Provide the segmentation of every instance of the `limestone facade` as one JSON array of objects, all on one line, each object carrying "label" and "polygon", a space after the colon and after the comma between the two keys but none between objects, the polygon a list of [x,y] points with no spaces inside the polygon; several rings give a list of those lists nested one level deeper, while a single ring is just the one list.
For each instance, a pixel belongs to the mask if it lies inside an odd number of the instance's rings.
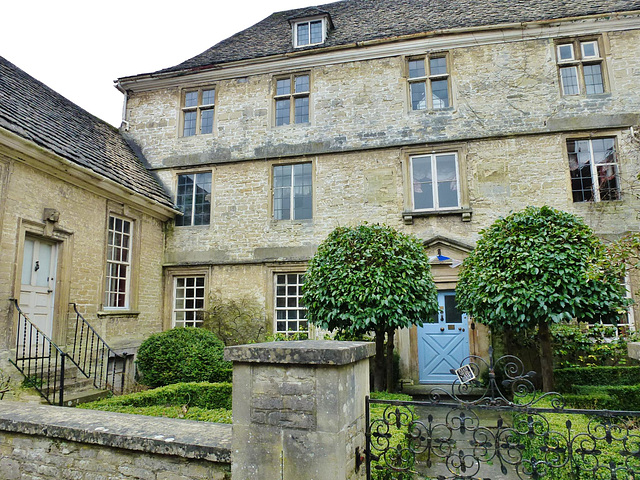
[{"label": "limestone facade", "polygon": [[[168,227],[164,255],[165,279],[165,327],[172,326],[173,277],[192,273],[206,277],[207,291],[219,291],[225,296],[254,295],[273,313],[275,298],[274,276],[281,272],[302,272],[320,242],[337,226],[381,222],[421,238],[435,255],[438,249],[461,261],[484,229],[499,217],[531,205],[547,205],[579,215],[602,236],[610,239],[637,229],[638,201],[634,194],[640,163],[640,88],[640,17],[635,13],[544,22],[375,43],[349,49],[241,62],[179,76],[169,74],[121,82],[127,93],[126,114],[127,134],[140,146],[153,171],[175,195],[179,174],[212,172],[209,225]],[[573,202],[568,140],[613,139],[619,165],[620,200]],[[411,156],[436,153],[456,153],[459,197],[457,209],[418,211],[412,207]],[[603,94],[563,95],[558,62],[558,44],[596,42],[601,57]],[[274,215],[274,169],[277,165],[310,163],[312,174],[312,219],[278,221]],[[450,106],[442,109],[412,110],[408,61],[431,56],[446,58]],[[274,84],[283,73],[309,75],[309,123],[275,126]],[[197,88],[216,89],[213,133],[184,137],[181,132],[184,93]],[[405,377],[417,379],[415,331],[399,335]],[[433,266],[440,289],[455,289],[455,268]],[[486,330],[470,331],[470,353],[487,353]]]}]

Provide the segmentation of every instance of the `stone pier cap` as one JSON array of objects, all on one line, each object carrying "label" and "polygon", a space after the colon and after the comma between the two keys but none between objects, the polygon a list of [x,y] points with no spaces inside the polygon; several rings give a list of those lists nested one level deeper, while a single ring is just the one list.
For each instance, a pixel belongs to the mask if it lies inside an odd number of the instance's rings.
[{"label": "stone pier cap", "polygon": [[323,340],[301,340],[299,341],[279,341],[226,347],[224,351],[224,360],[241,363],[249,363],[323,365],[347,365],[375,355],[375,344],[370,342]]},{"label": "stone pier cap", "polygon": [[631,342],[627,344],[628,350],[628,356],[631,358],[635,359],[640,360],[640,342]]}]

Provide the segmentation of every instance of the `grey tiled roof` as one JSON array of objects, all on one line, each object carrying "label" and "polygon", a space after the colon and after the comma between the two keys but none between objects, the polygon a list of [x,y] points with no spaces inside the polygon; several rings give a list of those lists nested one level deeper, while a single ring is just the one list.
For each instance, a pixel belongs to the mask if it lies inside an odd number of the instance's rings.
[{"label": "grey tiled roof", "polygon": [[165,206],[173,207],[173,203],[157,180],[149,173],[142,162],[116,128],[90,114],[0,56],[0,126],[51,151],[69,161],[93,171]]},{"label": "grey tiled roof", "polygon": [[335,28],[331,30],[325,44],[305,48],[314,49],[352,44],[359,42],[455,28],[475,27],[565,18],[616,12],[640,10],[640,0],[346,0],[338,2],[275,13],[253,26],[226,39],[202,53],[182,63],[155,73],[160,73],[202,68],[213,65],[286,53],[293,51],[290,20],[315,14],[321,11],[329,14]]}]

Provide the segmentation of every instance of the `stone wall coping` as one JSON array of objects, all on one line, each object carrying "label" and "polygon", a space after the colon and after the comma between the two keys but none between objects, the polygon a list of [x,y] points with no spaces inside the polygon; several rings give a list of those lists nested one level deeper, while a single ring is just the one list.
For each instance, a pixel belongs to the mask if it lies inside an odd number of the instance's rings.
[{"label": "stone wall coping", "polygon": [[368,358],[375,354],[375,343],[361,342],[322,340],[301,340],[299,341],[279,341],[226,347],[224,351],[224,358],[228,361],[243,363],[288,364],[327,365],[344,365]]},{"label": "stone wall coping", "polygon": [[631,342],[627,344],[628,350],[628,357],[640,360],[640,342]]},{"label": "stone wall coping", "polygon": [[6,401],[0,401],[0,431],[20,433],[30,435],[38,435],[65,440],[157,454],[172,455],[188,458],[195,458],[220,463],[231,463],[232,425],[129,414]]}]

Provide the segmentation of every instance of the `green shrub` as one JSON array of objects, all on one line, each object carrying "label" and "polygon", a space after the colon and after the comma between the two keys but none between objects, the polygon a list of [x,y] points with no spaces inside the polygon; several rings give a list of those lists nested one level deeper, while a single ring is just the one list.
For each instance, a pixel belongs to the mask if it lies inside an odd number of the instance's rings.
[{"label": "green shrub", "polygon": [[599,366],[595,367],[581,367],[558,369],[555,372],[555,377],[556,387],[559,392],[572,392],[573,387],[577,385],[635,385],[640,384],[640,366],[619,366],[615,367],[607,366]]},{"label": "green shrub", "polygon": [[186,405],[208,409],[231,408],[232,387],[230,383],[189,382],[191,383],[180,383],[120,396],[116,396],[85,404],[81,408],[117,406],[145,407],[169,405],[177,406]]},{"label": "green shrub", "polygon": [[215,333],[218,338],[227,346],[252,343],[257,343],[265,341],[267,334],[267,326],[270,321],[263,304],[256,298],[249,296],[243,296],[235,298],[225,298],[218,293],[209,296],[209,306],[205,312],[204,319],[202,327]]},{"label": "green shrub", "polygon": [[162,386],[182,382],[217,382],[230,380],[231,363],[223,360],[224,344],[212,332],[198,328],[176,328],[167,331],[152,335],[143,342],[139,348],[136,362],[141,377],[141,383],[153,387]]},{"label": "green shrub", "polygon": [[612,398],[609,406],[603,407],[599,407],[614,410],[640,411],[640,385],[607,385],[597,386],[585,385],[583,386],[575,386],[574,390],[576,394],[586,396],[603,397],[608,396]]}]

